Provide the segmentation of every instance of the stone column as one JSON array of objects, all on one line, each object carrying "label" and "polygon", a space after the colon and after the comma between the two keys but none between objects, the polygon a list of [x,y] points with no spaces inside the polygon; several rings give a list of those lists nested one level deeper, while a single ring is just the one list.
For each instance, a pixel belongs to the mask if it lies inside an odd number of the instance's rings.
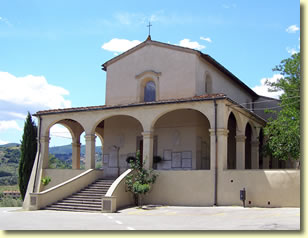
[{"label": "stone column", "polygon": [[211,137],[211,169],[215,169],[215,160],[216,154],[215,156],[216,147],[217,145],[217,165],[219,170],[227,169],[227,152],[228,132],[229,132],[227,129],[219,128],[216,133],[217,133],[217,144],[216,146],[215,137],[215,129],[209,129]]},{"label": "stone column", "polygon": [[96,136],[93,134],[86,134],[85,136],[86,146],[85,167],[86,171],[88,169],[95,169],[95,142]]},{"label": "stone column", "polygon": [[80,149],[81,145],[79,141],[80,140],[74,140],[72,144],[72,169],[80,169]]},{"label": "stone column", "polygon": [[41,161],[41,167],[42,169],[46,169],[48,168],[49,156],[49,145],[50,137],[48,136],[41,136],[40,139],[40,153],[39,157]]},{"label": "stone column", "polygon": [[236,169],[241,169],[239,170],[245,169],[245,144],[246,136],[244,135],[238,135],[234,138],[236,138]]},{"label": "stone column", "polygon": [[151,169],[153,166],[153,131],[144,131],[143,133],[142,131],[143,141],[143,161],[145,161],[145,166],[144,164],[145,169]]},{"label": "stone column", "polygon": [[255,140],[251,142],[251,161],[252,159],[251,163],[252,167],[250,168],[255,169],[259,169],[259,141],[257,140]]}]

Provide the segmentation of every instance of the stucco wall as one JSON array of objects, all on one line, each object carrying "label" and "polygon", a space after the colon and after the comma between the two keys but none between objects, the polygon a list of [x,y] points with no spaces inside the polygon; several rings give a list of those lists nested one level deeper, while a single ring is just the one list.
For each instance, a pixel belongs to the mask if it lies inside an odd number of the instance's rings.
[{"label": "stucco wall", "polygon": [[81,173],[85,172],[85,170],[81,170],[65,169],[44,169],[42,178],[43,177],[47,176],[51,178],[51,179],[50,183],[46,186],[44,186],[42,191],[46,190],[50,188],[66,181],[76,176],[81,174]]},{"label": "stucco wall", "polygon": [[159,91],[160,99],[165,99],[187,97],[191,97],[195,95],[195,85],[193,81],[195,77],[195,58],[198,57],[194,54],[176,50],[172,50],[167,48],[153,45],[147,45],[142,48],[128,55],[108,66],[107,72],[106,93],[106,105],[124,104],[136,102],[139,94],[137,85],[138,81],[135,77],[145,71],[150,70],[161,73],[159,80]]},{"label": "stucco wall", "polygon": [[[248,206],[273,207],[300,207],[300,170],[225,170],[220,172],[218,181],[219,182],[218,205],[242,205],[242,203],[239,199],[240,190],[245,188],[247,197],[246,204]],[[250,200],[252,204],[248,204]]]},{"label": "stucco wall", "polygon": [[203,206],[208,206],[213,205],[214,193],[214,174],[212,171],[204,170],[194,170],[192,171],[156,171],[159,175],[156,182],[153,186],[151,192],[144,197],[144,202],[147,204],[170,205]]},{"label": "stucco wall", "polygon": [[[248,102],[252,102],[252,98],[250,94],[249,94],[241,87],[231,79],[210,64],[199,58],[196,61],[196,94],[203,94],[202,90],[204,90],[204,86],[206,74],[210,75],[212,82],[212,93],[223,93],[227,95],[231,99],[240,104],[246,103]],[[249,108],[249,105],[245,105],[245,107]]]}]

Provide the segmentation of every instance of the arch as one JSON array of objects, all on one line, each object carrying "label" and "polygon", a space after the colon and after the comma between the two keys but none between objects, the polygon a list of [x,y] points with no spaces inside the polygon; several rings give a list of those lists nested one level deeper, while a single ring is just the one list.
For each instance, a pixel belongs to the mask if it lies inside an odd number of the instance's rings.
[{"label": "arch", "polygon": [[[65,127],[69,130],[72,136],[72,138],[74,138],[78,137],[78,133],[80,137],[80,134],[85,130],[81,123],[74,119],[69,118],[65,118],[63,119],[59,119],[55,120],[48,125],[45,130],[42,134],[44,136],[49,136],[49,134],[50,128],[56,124],[60,124]],[[71,127],[75,127],[75,131],[73,128]]]},{"label": "arch", "polygon": [[227,128],[229,132],[228,135],[227,155],[227,168],[230,169],[236,169],[236,144],[237,124],[236,119],[233,113],[231,112],[229,115]]},{"label": "arch", "polygon": [[178,110],[185,110],[185,109],[189,110],[193,110],[197,111],[207,118],[208,122],[209,120],[210,128],[214,127],[213,126],[212,123],[207,114],[206,114],[202,111],[197,108],[189,107],[188,107],[185,105],[184,105],[177,108],[168,109],[160,112],[154,116],[152,121],[150,125],[150,130],[154,130],[153,129],[158,119],[165,115],[165,114]]},{"label": "arch", "polygon": [[132,116],[120,114],[121,115],[110,115],[103,118],[96,122],[92,132],[92,135],[96,134],[102,143],[102,151],[101,156],[97,153],[95,160],[96,161],[92,160],[94,165],[96,169],[101,168],[103,169],[106,176],[111,178],[118,177],[122,173],[128,168],[128,164],[126,161],[127,157],[131,156],[135,156],[137,149],[137,144],[138,138],[142,137],[143,127],[140,121],[136,118]]},{"label": "arch", "polygon": [[130,114],[120,113],[122,114],[114,114],[108,115],[97,120],[93,125],[90,131],[89,130],[90,134],[95,134],[96,129],[100,123],[104,122],[103,121],[112,117],[119,116],[126,116],[134,119],[138,121],[140,124],[142,128],[142,130],[144,130],[143,125],[140,120],[136,117]]},{"label": "arch", "polygon": [[242,133],[244,133],[245,128],[243,124],[243,119],[241,117],[240,113],[239,113],[235,110],[229,108],[228,113],[226,118],[228,119],[228,120],[225,121],[225,126],[227,129],[228,125],[228,121],[229,119],[231,114],[235,117],[236,123],[236,131],[239,136]]},{"label": "arch", "polygon": [[157,169],[165,169],[170,170],[184,169],[188,170],[203,169],[210,169],[210,122],[204,114],[198,110],[191,108],[178,108],[180,109],[170,110],[160,114],[153,124],[153,136],[156,137],[157,142],[154,148],[153,154],[161,157],[162,161],[157,164]]},{"label": "arch", "polygon": [[[59,159],[59,162],[53,163],[53,166],[57,166],[54,168],[57,168],[60,162],[61,169],[63,165],[65,168],[80,169],[80,136],[84,130],[84,129],[80,123],[75,120],[71,119],[61,119],[59,120],[53,121],[53,122],[49,124],[43,135],[49,137],[51,128],[56,125],[59,124],[63,126],[70,132],[72,141],[71,150],[72,148],[71,154],[72,152],[71,157],[67,157],[67,156],[63,157],[63,155],[59,154],[55,154],[55,156],[54,161],[58,161],[55,159]],[[44,163],[46,164],[46,168],[49,167],[49,160],[48,156],[46,156],[46,161],[48,158],[48,163]],[[71,166],[67,167],[67,161],[71,161]],[[65,160],[65,165],[61,164],[63,159]],[[47,152],[46,150],[47,155],[49,154],[49,148]],[[49,142],[48,144],[48,148],[49,146]]]}]

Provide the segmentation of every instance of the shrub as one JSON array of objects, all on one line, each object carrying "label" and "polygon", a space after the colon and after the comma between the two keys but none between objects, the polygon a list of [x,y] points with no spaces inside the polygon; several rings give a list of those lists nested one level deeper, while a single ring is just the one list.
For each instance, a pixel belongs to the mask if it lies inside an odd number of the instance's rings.
[{"label": "shrub", "polygon": [[46,176],[45,177],[41,179],[42,184],[45,186],[46,186],[50,183],[51,179],[50,177]]}]

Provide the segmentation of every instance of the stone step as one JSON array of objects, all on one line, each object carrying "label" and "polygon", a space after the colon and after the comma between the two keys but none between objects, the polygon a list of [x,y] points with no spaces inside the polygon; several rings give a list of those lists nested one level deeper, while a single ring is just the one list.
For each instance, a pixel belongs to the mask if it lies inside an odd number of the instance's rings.
[{"label": "stone step", "polygon": [[114,181],[115,180],[105,180],[101,179],[89,185],[83,189],[78,192],[71,195],[65,198],[60,201],[46,207],[44,209],[48,210],[63,211],[70,211],[75,212],[73,211],[88,212],[100,212],[102,208],[101,201],[102,197],[106,194],[108,190]]},{"label": "stone step", "polygon": [[44,209],[47,210],[60,211],[75,212],[83,212],[94,213],[101,212],[101,210],[91,210],[81,209],[77,209],[73,208],[75,209],[61,208],[54,208],[50,207],[52,208]]},{"label": "stone step", "polygon": [[85,191],[80,191],[82,192],[77,192],[79,193],[73,195],[76,196],[74,195],[79,195],[94,196],[103,196],[107,193],[104,192],[101,192],[97,193],[99,192],[93,193]]},{"label": "stone step", "polygon": [[83,207],[65,206],[53,206],[45,208],[45,210],[56,210],[61,211],[65,210],[68,211],[66,210],[75,211],[92,211],[94,212],[101,211],[101,208],[95,208]]},{"label": "stone step", "polygon": [[109,189],[110,186],[108,185],[103,185],[105,186],[99,185],[93,185],[86,188],[100,189]]},{"label": "stone step", "polygon": [[77,207],[82,207],[97,208],[101,208],[101,203],[90,203],[74,202],[59,202],[55,205],[51,205],[54,206],[60,206]]},{"label": "stone step", "polygon": [[84,198],[72,197],[68,197],[70,198],[66,198],[61,201],[78,201],[82,202],[82,201],[86,203],[87,202],[101,202],[101,198],[96,198],[98,199],[92,198]]},{"label": "stone step", "polygon": [[78,194],[74,195],[66,198],[70,198],[83,199],[102,199],[102,195],[87,195],[85,194],[81,195],[83,194],[76,195]]}]

